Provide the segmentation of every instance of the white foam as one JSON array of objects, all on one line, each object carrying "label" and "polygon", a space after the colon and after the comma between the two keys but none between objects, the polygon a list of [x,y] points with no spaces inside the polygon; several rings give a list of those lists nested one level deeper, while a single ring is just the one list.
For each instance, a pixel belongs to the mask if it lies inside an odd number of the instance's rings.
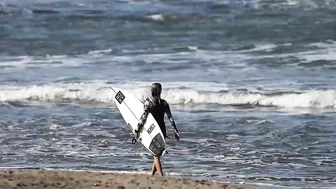
[{"label": "white foam", "polygon": [[55,131],[59,130],[60,126],[61,125],[56,124],[52,124],[50,125],[49,126],[49,130],[54,131]]},{"label": "white foam", "polygon": [[298,57],[302,58],[300,59],[305,59],[304,63],[305,62],[309,62],[319,60],[336,60],[336,47],[335,49],[331,49],[321,50],[314,51],[303,53],[299,53],[299,55]]},{"label": "white foam", "polygon": [[332,40],[328,40],[325,42],[318,42],[309,44],[309,46],[317,47],[322,48],[336,48],[336,42]]},{"label": "white foam", "polygon": [[[336,60],[336,44],[333,40],[325,43],[312,43],[307,46],[314,47],[318,48],[317,49],[300,52],[294,53],[281,53],[279,54],[265,55],[249,56],[250,59],[262,59],[269,58],[273,59],[277,58],[296,57],[301,60],[300,61],[299,63],[296,62],[291,65],[296,67],[296,66],[301,63],[308,63],[313,61],[322,60],[331,61]],[[263,50],[264,51],[271,51],[277,46],[268,45],[264,45],[266,46],[257,47],[253,49],[240,51],[238,52],[250,52]],[[332,65],[326,65],[322,67],[332,67]],[[246,57],[247,58],[242,58],[242,60],[248,58]],[[282,44],[285,45],[289,45],[287,44]]]},{"label": "white foam", "polygon": [[69,57],[65,55],[55,55],[51,56],[39,57],[28,56],[8,57],[4,57],[8,60],[0,62],[1,66],[5,66],[6,67],[4,69],[8,70],[15,69],[23,69],[31,67],[38,67],[42,68],[55,67],[67,67],[71,66],[76,67],[74,66],[79,66],[87,62],[88,62],[88,58],[82,57]]},{"label": "white foam", "polygon": [[261,0],[253,0],[251,1],[244,1],[244,4],[248,4],[252,7],[256,9],[261,9],[265,6],[275,8],[279,8],[284,9],[289,8],[303,8],[307,10],[308,9],[322,8],[323,7],[334,8],[335,6],[335,2],[331,0],[317,0],[320,2],[318,3],[317,4],[315,0],[303,0],[305,1],[299,0],[279,0],[275,1]]},{"label": "white foam", "polygon": [[4,2],[0,2],[0,14],[9,14],[10,12],[9,8],[7,6]]},{"label": "white foam", "polygon": [[[304,91],[300,94],[295,93],[267,95],[260,93],[234,92],[235,91],[222,92],[222,88],[229,90],[225,84],[188,82],[175,82],[171,83],[163,83],[164,89],[161,97],[165,99],[171,104],[189,105],[198,104],[240,105],[246,105],[269,106],[288,108],[336,108],[336,90],[316,90]],[[105,103],[112,105],[114,101],[113,98],[113,93],[110,89],[106,88],[111,86],[100,81],[92,83],[55,84],[36,86],[0,86],[0,101],[6,102],[7,101],[62,101],[76,103],[98,102]],[[113,86],[118,87],[128,90],[141,100],[149,96],[149,84],[146,82],[134,82],[136,83],[118,84]],[[203,86],[209,86],[206,88]]]},{"label": "white foam", "polygon": [[[137,171],[125,170],[96,170],[88,169],[90,170],[85,169],[61,168],[52,168],[44,167],[46,168],[41,168],[45,170],[56,171],[61,171],[80,172],[86,172],[88,171],[94,173],[108,173],[127,174],[146,174],[150,175],[150,171],[136,170]],[[193,173],[169,172],[164,173],[169,176],[187,176],[191,177],[206,176],[210,176],[211,174],[201,171],[199,171],[203,173]],[[36,167],[18,167],[20,166],[14,167],[0,167],[0,171],[2,169],[25,169],[30,168],[28,169],[33,169]]]},{"label": "white foam", "polygon": [[164,19],[163,15],[159,14],[156,14],[152,15],[146,16],[156,21],[164,21]]},{"label": "white foam", "polygon": [[[246,69],[241,71],[257,69],[248,64],[246,60],[264,58],[271,57],[269,58],[279,57],[296,56],[307,61],[317,60],[321,59],[332,60],[336,60],[335,45],[333,41],[326,43],[324,47],[322,43],[310,44],[313,45],[328,48],[311,51],[298,53],[293,53],[264,56],[247,54],[248,52],[261,51],[271,51],[278,46],[274,44],[257,44],[255,48],[247,50],[237,51],[213,51],[201,50],[194,46],[187,46],[190,52],[168,53],[147,54],[119,55],[117,56],[110,53],[113,49],[93,50],[86,54],[82,54],[74,56],[61,55],[45,56],[41,57],[37,56],[4,57],[6,61],[1,61],[1,66],[4,66],[6,70],[17,69],[23,69],[31,67],[39,67],[43,68],[56,67],[75,67],[90,63],[96,63],[97,61],[101,61],[121,63],[126,63],[139,61],[147,63],[159,62],[173,64],[178,64],[196,61],[227,64],[227,68],[237,68]],[[220,74],[222,71],[215,67],[209,67],[209,72]],[[143,52],[139,50],[134,50],[134,52]],[[285,46],[289,44],[281,44]]]},{"label": "white foam", "polygon": [[[300,59],[304,59],[303,62],[309,62],[319,60],[336,60],[336,42],[331,40],[327,41],[329,42],[323,43],[312,43],[308,46],[317,47],[321,49],[304,52],[298,53],[295,55],[300,58]],[[296,54],[292,54],[294,55]]]},{"label": "white foam", "polygon": [[111,94],[105,93],[103,95],[97,90],[97,86],[90,84],[70,84],[66,85],[62,84],[52,84],[54,85],[32,86],[0,86],[0,101],[25,101],[29,100],[44,101],[52,100],[53,101],[65,100],[80,101],[90,101],[107,102],[111,102],[112,98]]},{"label": "white foam", "polygon": [[[136,170],[138,171],[124,170],[92,170],[74,169],[65,169],[59,168],[61,169],[55,168],[44,168],[45,170],[58,171],[64,171],[81,172],[85,172],[89,171],[95,173],[108,173],[127,174],[146,174],[150,175],[150,171]],[[204,171],[200,170],[200,173],[192,172],[185,173],[181,172],[166,172],[165,174],[168,176],[178,176],[195,177],[208,177],[212,175],[208,173],[204,173]],[[0,169],[2,169],[1,167]]]},{"label": "white foam", "polygon": [[252,7],[256,9],[260,9],[264,7],[263,6],[267,5],[267,6],[275,8],[280,8],[293,7],[299,4],[299,1],[291,0],[287,0],[273,1],[257,0],[254,0],[250,1],[244,1],[244,4],[248,4]]},{"label": "white foam", "polygon": [[[129,174],[149,174],[149,172],[147,171],[131,171],[115,170],[91,170],[75,169],[70,169],[54,168],[44,168],[45,170],[58,171],[63,171],[80,172],[85,172],[89,171],[95,173],[112,173]],[[4,169],[7,169],[7,167],[3,168]],[[21,168],[19,167],[18,167],[16,168]],[[1,170],[2,168],[0,168]]]},{"label": "white foam", "polygon": [[259,51],[263,51],[270,52],[277,47],[278,47],[278,45],[272,44],[259,44],[255,45],[255,48],[246,50],[242,50],[239,52],[250,52]]},{"label": "white foam", "polygon": [[[191,61],[214,62],[222,62],[227,59],[226,64],[230,64],[234,67],[246,67],[245,59],[254,58],[249,55],[230,51],[214,51],[200,50],[194,46],[189,46],[188,49],[192,51],[188,52],[167,53],[145,54],[119,55],[109,54],[113,51],[112,49],[98,50],[93,50],[85,54],[80,54],[75,56],[67,55],[38,56],[27,56],[5,57],[0,61],[1,65],[7,70],[18,69],[23,69],[31,67],[49,68],[52,67],[76,67],[81,66],[88,63],[95,63],[98,61],[102,61],[120,63],[131,63],[139,61],[139,62],[148,63],[159,62],[173,64],[177,64],[186,63]],[[135,50],[129,52],[143,52],[140,50]]]},{"label": "white foam", "polygon": [[100,55],[112,52],[112,49],[107,49],[103,50],[98,50],[90,51],[89,50],[88,55]]},{"label": "white foam", "polygon": [[188,49],[191,50],[195,51],[199,49],[198,48],[197,46],[188,46]]}]

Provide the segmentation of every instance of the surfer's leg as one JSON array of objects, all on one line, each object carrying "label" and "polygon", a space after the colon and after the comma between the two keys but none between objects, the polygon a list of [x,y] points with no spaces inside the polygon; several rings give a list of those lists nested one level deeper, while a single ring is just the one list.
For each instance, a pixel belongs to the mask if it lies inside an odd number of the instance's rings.
[{"label": "surfer's leg", "polygon": [[158,172],[160,176],[163,176],[163,172],[161,163],[160,158],[159,156],[154,156],[154,161],[155,167]]},{"label": "surfer's leg", "polygon": [[154,159],[152,167],[152,171],[151,174],[154,175],[155,175],[156,171],[157,171],[155,161],[155,156]]}]

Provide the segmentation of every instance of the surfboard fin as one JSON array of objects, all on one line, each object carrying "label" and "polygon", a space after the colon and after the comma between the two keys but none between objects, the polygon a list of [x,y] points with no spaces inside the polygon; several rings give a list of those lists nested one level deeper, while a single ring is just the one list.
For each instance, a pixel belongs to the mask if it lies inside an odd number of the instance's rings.
[{"label": "surfboard fin", "polygon": [[132,140],[132,144],[135,144],[137,141],[133,136]]},{"label": "surfboard fin", "polygon": [[162,154],[162,156],[166,154],[168,155],[169,154],[168,151],[164,150]]}]

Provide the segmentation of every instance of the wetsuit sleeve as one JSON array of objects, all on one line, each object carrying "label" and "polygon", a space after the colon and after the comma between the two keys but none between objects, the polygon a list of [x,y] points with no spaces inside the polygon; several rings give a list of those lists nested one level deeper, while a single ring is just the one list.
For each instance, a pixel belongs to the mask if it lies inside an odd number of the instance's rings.
[{"label": "wetsuit sleeve", "polygon": [[169,104],[165,101],[163,101],[165,110],[166,113],[170,122],[174,128],[175,132],[178,132],[176,125],[170,110]]},{"label": "wetsuit sleeve", "polygon": [[[150,109],[152,105],[151,101],[147,98],[144,103],[144,112],[140,118],[139,122],[139,126],[142,127],[146,122],[149,112]],[[137,129],[142,129],[140,128],[139,128]]]}]

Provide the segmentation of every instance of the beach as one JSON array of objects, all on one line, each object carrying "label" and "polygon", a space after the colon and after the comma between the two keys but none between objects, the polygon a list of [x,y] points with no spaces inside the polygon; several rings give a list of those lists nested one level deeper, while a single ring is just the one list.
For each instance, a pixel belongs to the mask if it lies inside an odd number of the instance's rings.
[{"label": "beach", "polygon": [[254,187],[246,186],[236,186],[228,184],[202,180],[196,180],[181,178],[171,178],[166,176],[162,177],[143,174],[110,173],[99,172],[79,171],[48,170],[36,170],[14,169],[9,170],[0,170],[0,189],[17,189],[21,188],[32,189],[39,189],[43,188],[48,189],[101,189],[105,188],[122,189],[157,189],[161,188],[170,189],[221,189],[251,189]]}]

